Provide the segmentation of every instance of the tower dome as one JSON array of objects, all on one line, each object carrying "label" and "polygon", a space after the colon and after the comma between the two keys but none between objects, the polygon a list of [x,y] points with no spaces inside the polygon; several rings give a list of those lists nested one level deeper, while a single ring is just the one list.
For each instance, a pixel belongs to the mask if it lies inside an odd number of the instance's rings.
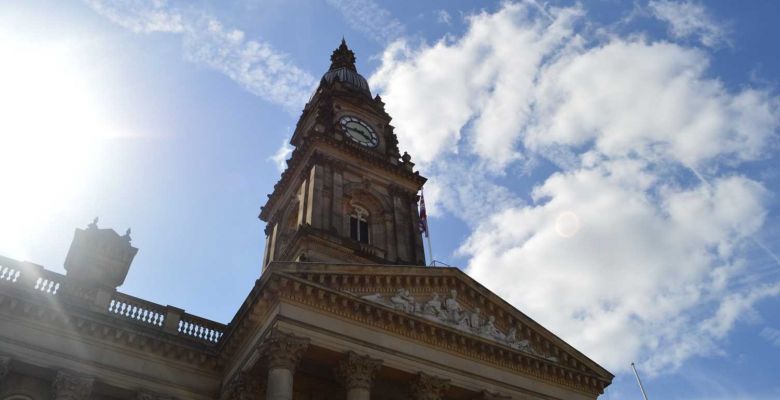
[{"label": "tower dome", "polygon": [[344,39],[342,39],[340,46],[335,50],[331,56],[331,65],[329,69],[323,76],[321,81],[331,85],[335,81],[339,81],[345,86],[371,97],[369,86],[365,78],[357,72],[355,65],[355,55],[348,47]]}]

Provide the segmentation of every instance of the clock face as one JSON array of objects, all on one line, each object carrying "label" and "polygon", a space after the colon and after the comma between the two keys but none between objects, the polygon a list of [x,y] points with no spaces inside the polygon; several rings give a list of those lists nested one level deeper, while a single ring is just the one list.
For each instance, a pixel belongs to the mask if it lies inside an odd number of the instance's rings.
[{"label": "clock face", "polygon": [[340,122],[347,136],[354,141],[366,147],[372,148],[378,146],[378,138],[371,127],[369,125],[357,118],[349,116],[345,116],[340,119]]}]

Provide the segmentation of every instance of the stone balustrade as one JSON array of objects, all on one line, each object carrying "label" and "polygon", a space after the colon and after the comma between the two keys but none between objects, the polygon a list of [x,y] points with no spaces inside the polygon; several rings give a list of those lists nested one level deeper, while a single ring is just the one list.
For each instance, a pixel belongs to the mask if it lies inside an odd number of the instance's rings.
[{"label": "stone balustrade", "polygon": [[165,317],[165,307],[136,297],[116,292],[110,302],[108,312],[124,318],[162,328]]},{"label": "stone balustrade", "polygon": [[21,274],[20,270],[8,265],[0,264],[0,281],[5,282],[15,283],[18,279]]},{"label": "stone balustrade", "polygon": [[40,291],[47,294],[56,295],[61,287],[65,279],[64,275],[43,269],[35,281],[33,289]]},{"label": "stone balustrade", "polygon": [[217,343],[224,333],[225,325],[190,314],[183,314],[178,325],[178,333],[207,343]]},{"label": "stone balustrade", "polygon": [[[223,335],[226,325],[187,313],[182,310],[174,307],[161,305],[111,289],[84,287],[68,280],[66,276],[46,269],[39,265],[15,260],[0,255],[0,290],[6,287],[22,289],[32,295],[55,296],[61,301],[85,303],[92,306],[94,310],[128,321],[208,344],[216,344]],[[101,300],[100,291],[106,292],[105,300]]]}]

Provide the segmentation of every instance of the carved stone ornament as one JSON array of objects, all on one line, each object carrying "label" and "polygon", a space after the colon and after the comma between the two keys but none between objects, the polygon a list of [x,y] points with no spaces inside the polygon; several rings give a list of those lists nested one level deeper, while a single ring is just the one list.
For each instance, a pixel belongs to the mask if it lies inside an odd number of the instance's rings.
[{"label": "carved stone ornament", "polygon": [[10,366],[11,358],[7,356],[0,356],[0,386],[10,372]]},{"label": "carved stone ornament", "polygon": [[382,360],[377,359],[373,359],[367,356],[361,356],[356,353],[349,351],[338,365],[335,372],[337,377],[342,383],[347,390],[357,388],[361,388],[370,390],[376,373],[381,368]]},{"label": "carved stone ornament", "polygon": [[261,380],[245,371],[242,371],[233,376],[224,387],[219,400],[252,400],[259,399],[262,392],[262,384]]},{"label": "carved stone ornament", "polygon": [[444,379],[429,375],[419,372],[416,379],[412,383],[410,389],[410,397],[414,400],[440,400],[445,392],[449,389],[449,380]]},{"label": "carved stone ornament", "polygon": [[283,368],[294,371],[309,345],[310,339],[298,337],[290,333],[287,333],[274,329],[271,333],[266,341],[263,345],[263,350],[267,358],[269,369]]},{"label": "carved stone ornament", "polygon": [[457,293],[456,289],[451,289],[446,298],[442,299],[438,293],[434,293],[427,302],[415,302],[415,299],[407,288],[399,288],[393,296],[385,296],[380,293],[362,296],[363,299],[382,304],[400,311],[420,316],[436,322],[444,323],[466,332],[478,335],[485,338],[496,341],[510,347],[555,362],[559,361],[556,357],[540,352],[527,340],[518,340],[517,335],[517,329],[513,327],[505,333],[501,332],[495,324],[495,318],[492,314],[486,318],[482,315],[480,308],[476,308],[472,311],[465,309],[457,299]]},{"label": "carved stone ornament", "polygon": [[59,371],[54,379],[52,387],[53,391],[53,400],[85,400],[89,398],[93,388],[94,383],[94,379],[67,372]]}]

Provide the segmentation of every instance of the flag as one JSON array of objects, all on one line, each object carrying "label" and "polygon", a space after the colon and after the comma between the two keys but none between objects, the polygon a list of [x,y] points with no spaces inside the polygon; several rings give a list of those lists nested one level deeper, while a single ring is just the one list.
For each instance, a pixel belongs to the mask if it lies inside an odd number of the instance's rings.
[{"label": "flag", "polygon": [[424,233],[426,238],[428,237],[428,230],[427,217],[424,199],[424,196],[421,192],[420,200],[419,217],[419,221],[418,226],[420,233]]}]

